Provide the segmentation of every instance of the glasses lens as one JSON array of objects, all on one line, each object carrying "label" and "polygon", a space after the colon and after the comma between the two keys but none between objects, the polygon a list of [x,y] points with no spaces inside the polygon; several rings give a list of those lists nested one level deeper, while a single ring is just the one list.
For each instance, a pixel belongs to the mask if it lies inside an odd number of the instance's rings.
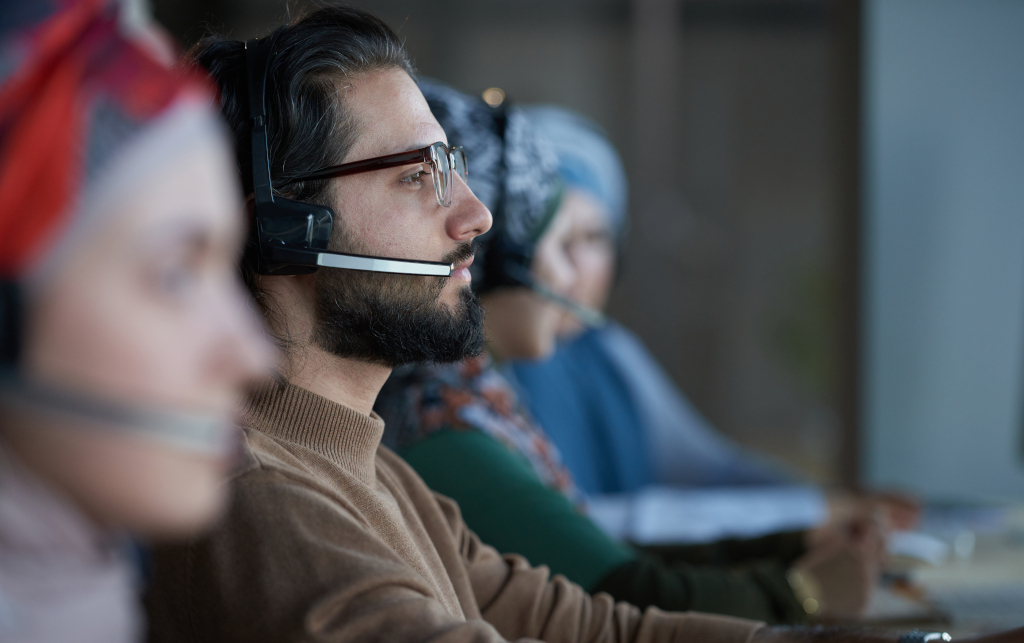
[{"label": "glasses lens", "polygon": [[468,160],[463,147],[457,147],[452,149],[449,156],[452,168],[457,175],[461,177],[463,181],[468,181]]},{"label": "glasses lens", "polygon": [[451,170],[448,158],[448,151],[442,142],[437,142],[431,146],[430,150],[431,156],[433,178],[437,201],[442,207],[449,207],[452,202],[452,191]]}]

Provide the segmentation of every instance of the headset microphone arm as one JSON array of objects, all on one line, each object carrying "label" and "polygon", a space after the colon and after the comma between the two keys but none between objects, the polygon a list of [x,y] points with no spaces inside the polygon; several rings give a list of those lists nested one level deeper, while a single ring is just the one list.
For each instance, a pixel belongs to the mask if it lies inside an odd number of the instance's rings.
[{"label": "headset microphone arm", "polygon": [[586,326],[592,328],[601,327],[607,323],[607,317],[600,312],[556,293],[546,286],[538,281],[530,271],[524,267],[513,262],[507,262],[504,267],[506,275],[512,280],[530,289],[538,295],[564,308],[576,316],[579,321]]},{"label": "headset microphone arm", "polygon": [[438,262],[416,261],[306,249],[300,249],[272,244],[265,250],[271,260],[289,264],[357,270],[396,274],[450,277],[454,269],[453,264]]}]

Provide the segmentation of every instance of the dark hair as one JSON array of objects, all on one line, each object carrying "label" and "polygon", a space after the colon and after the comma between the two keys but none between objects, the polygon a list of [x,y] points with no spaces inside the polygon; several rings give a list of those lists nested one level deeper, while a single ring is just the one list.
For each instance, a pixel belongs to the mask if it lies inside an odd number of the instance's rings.
[{"label": "dark hair", "polygon": [[[354,126],[337,99],[339,83],[354,75],[389,68],[400,68],[413,75],[414,71],[403,45],[396,34],[381,20],[362,10],[344,6],[324,6],[275,30],[276,43],[268,71],[265,98],[267,109],[272,183],[281,185],[294,178],[342,161],[354,139]],[[244,46],[244,42],[213,36],[200,41],[190,52],[192,58],[209,72],[220,89],[221,110],[234,136],[239,169],[246,194],[252,191],[250,128]],[[284,197],[316,202],[323,197],[328,179],[295,183],[280,192]]]},{"label": "dark hair", "polygon": [[[338,99],[338,89],[346,79],[358,74],[396,67],[414,75],[413,67],[398,36],[383,21],[364,11],[346,6],[320,6],[275,31],[276,41],[268,70],[265,94],[272,184],[280,186],[292,179],[341,162],[354,142],[356,128]],[[221,110],[233,135],[241,181],[246,194],[253,192],[249,108],[244,42],[211,35],[190,50],[190,57],[208,72],[219,87]],[[326,196],[329,179],[293,183],[274,192],[284,197],[333,207]],[[256,275],[243,264],[242,278],[267,313]]]}]

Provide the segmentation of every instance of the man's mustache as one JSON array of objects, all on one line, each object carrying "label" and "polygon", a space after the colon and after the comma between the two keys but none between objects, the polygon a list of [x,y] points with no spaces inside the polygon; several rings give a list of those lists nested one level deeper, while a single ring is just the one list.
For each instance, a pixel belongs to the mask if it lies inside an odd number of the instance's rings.
[{"label": "man's mustache", "polygon": [[447,264],[458,264],[471,258],[475,255],[476,249],[476,243],[474,239],[474,242],[468,242],[461,244],[455,249],[447,254],[442,258],[441,262]]}]

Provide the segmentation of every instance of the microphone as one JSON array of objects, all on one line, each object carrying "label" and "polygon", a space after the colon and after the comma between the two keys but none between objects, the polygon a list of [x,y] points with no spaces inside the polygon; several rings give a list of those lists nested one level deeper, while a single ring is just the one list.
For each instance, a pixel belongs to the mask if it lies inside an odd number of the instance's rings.
[{"label": "microphone", "polygon": [[508,277],[514,281],[528,288],[538,295],[564,308],[577,317],[582,324],[590,328],[597,328],[607,324],[607,318],[603,313],[583,305],[557,293],[538,281],[528,269],[510,260],[504,267]]},{"label": "microphone", "polygon": [[159,408],[123,401],[99,398],[93,395],[31,381],[12,373],[0,378],[0,399],[7,405],[69,421],[76,427],[133,435],[149,438],[182,450],[218,457],[230,454],[234,443],[234,428],[228,418],[210,414]]},{"label": "microphone", "polygon": [[292,248],[282,245],[271,245],[268,249],[269,260],[294,265],[313,266],[396,274],[429,276],[450,277],[454,270],[454,265],[441,262],[404,260],[392,258]]}]

